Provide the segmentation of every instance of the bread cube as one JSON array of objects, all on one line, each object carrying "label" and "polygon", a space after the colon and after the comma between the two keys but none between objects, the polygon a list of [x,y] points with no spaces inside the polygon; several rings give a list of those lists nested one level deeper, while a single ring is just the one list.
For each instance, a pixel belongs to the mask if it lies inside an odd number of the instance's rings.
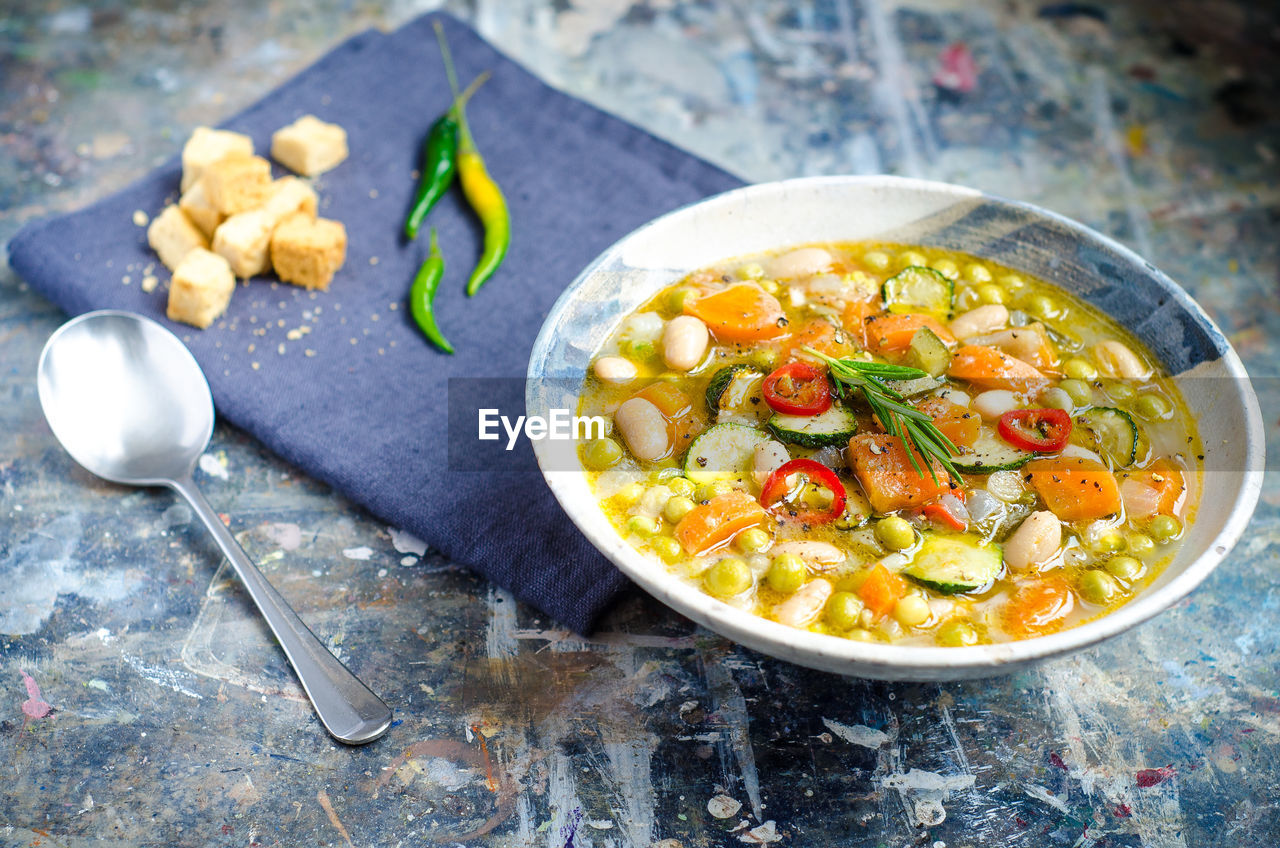
[{"label": "bread cube", "polygon": [[296,173],[306,176],[312,176],[328,171],[348,157],[347,134],[341,126],[324,122],[312,115],[306,115],[275,132],[272,137],[271,156],[278,162]]},{"label": "bread cube", "polygon": [[235,154],[248,156],[253,154],[253,143],[250,137],[239,133],[201,126],[196,128],[184,146],[182,153],[183,174],[180,188],[184,192],[194,185],[209,165],[227,156]]},{"label": "bread cube", "polygon": [[295,212],[302,212],[312,218],[316,216],[318,201],[316,193],[308,183],[294,176],[287,176],[275,180],[271,186],[271,193],[263,208],[269,221],[273,227],[285,217]]},{"label": "bread cube", "polygon": [[215,231],[212,250],[225,259],[236,276],[246,278],[265,272],[269,267],[269,254],[272,231],[271,223],[262,209],[256,209],[229,216]]},{"label": "bread cube", "polygon": [[208,200],[203,178],[198,180],[182,194],[178,205],[187,216],[202,232],[208,238],[212,238],[214,232],[226,216],[221,212]]},{"label": "bread cube", "polygon": [[166,314],[171,320],[183,322],[202,329],[206,328],[226,310],[235,287],[235,281],[230,267],[224,258],[203,248],[198,248],[189,252],[173,273]]},{"label": "bread cube", "polygon": [[162,263],[171,270],[175,269],[189,252],[197,248],[209,248],[208,239],[177,205],[171,204],[152,220],[147,230],[148,243],[158,255]]},{"label": "bread cube", "polygon": [[282,220],[276,227],[271,239],[271,262],[281,280],[310,289],[327,290],[335,272],[344,263],[346,248],[346,230],[340,222],[326,219],[314,219],[302,212],[296,212]]},{"label": "bread cube", "polygon": [[222,214],[229,216],[260,207],[264,204],[271,193],[270,163],[261,157],[233,154],[207,166],[201,178],[209,203]]}]

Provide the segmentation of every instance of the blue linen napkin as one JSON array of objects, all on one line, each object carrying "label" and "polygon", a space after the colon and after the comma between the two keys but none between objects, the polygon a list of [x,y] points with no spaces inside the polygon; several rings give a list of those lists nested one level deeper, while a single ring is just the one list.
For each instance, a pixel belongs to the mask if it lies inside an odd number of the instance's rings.
[{"label": "blue linen napkin", "polygon": [[[526,454],[509,467],[451,471],[447,462],[446,403],[449,378],[523,378],[533,340],[553,301],[583,266],[615,240],[659,213],[741,184],[736,178],[610,115],[548,87],[449,16],[432,13],[388,34],[370,31],[354,36],[290,81],[222,126],[253,136],[257,152],[266,154],[272,132],[308,112],[347,128],[350,159],[317,180],[323,216],[343,221],[349,236],[347,261],[327,293],[310,293],[263,277],[237,289],[225,317],[203,332],[165,319],[165,287],[146,294],[139,286],[147,265],[168,276],[146,243],[145,229],[131,221],[136,209],[153,216],[177,196],[181,168],[177,158],[121,192],[78,212],[28,225],[9,243],[9,262],[16,271],[72,316],[98,308],[123,308],[150,316],[170,326],[186,343],[207,374],[218,412],[283,458],[329,484],[389,523],[420,537],[451,560],[468,565],[573,630],[583,633],[628,583],[571,525]],[[463,82],[486,70],[493,76],[468,105],[468,114],[478,145],[509,201],[513,235],[506,263],[475,298],[464,297],[465,280],[479,251],[480,228],[455,187],[427,220],[437,229],[448,267],[436,301],[441,327],[459,352],[450,358],[426,344],[403,305],[408,286],[426,251],[426,233],[406,245],[399,232],[413,195],[420,146],[431,124],[450,104],[432,25],[443,22]]]}]

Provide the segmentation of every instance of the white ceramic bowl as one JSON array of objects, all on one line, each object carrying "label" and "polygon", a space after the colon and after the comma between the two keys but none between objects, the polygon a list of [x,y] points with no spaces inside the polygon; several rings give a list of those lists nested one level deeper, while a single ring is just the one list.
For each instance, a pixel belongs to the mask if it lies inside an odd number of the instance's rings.
[{"label": "white ceramic bowl", "polygon": [[1094,304],[1134,332],[1170,370],[1197,420],[1206,454],[1199,507],[1178,554],[1153,584],[1116,612],[1079,627],[1025,641],[961,648],[914,647],[852,641],[786,627],[726,605],[669,574],[662,564],[635,550],[618,535],[596,504],[569,442],[535,441],[541,470],[570,519],[619,569],[656,598],[705,627],[761,652],[822,670],[881,679],[944,680],[1000,674],[1093,645],[1149,619],[1188,594],[1213,570],[1244,531],[1260,493],[1264,450],[1263,430],[1257,401],[1242,364],[1219,329],[1181,288],[1129,249],[1081,225],[1044,210],[951,185],[891,177],[819,177],[756,185],[715,196],[657,218],[616,243],[582,271],[553,307],[534,346],[528,371],[527,414],[546,416],[551,408],[573,409],[591,355],[619,321],[658,290],[692,271],[730,258],[811,242],[872,239],[961,250],[1045,279]]}]

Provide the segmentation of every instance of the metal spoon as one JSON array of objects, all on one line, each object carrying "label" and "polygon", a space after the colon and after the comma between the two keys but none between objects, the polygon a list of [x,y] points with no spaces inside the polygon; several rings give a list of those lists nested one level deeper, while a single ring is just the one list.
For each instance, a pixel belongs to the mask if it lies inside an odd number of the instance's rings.
[{"label": "metal spoon", "polygon": [[53,433],[75,461],[97,476],[125,485],[168,486],[183,496],[213,535],[284,650],[324,726],[338,741],[360,745],[380,737],[390,725],[391,710],[329,652],[258,570],[193,483],[192,473],[212,434],[214,413],[210,390],[198,363],[178,338],[155,321],[127,312],[108,310],[83,314],[60,327],[46,343],[39,361],[37,382],[40,401]]}]

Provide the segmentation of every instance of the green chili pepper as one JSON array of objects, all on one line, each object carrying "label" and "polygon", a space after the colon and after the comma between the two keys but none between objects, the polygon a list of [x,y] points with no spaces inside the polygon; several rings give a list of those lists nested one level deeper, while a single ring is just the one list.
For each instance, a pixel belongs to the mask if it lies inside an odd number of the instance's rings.
[{"label": "green chili pepper", "polygon": [[[446,192],[454,180],[457,169],[458,129],[455,108],[451,105],[450,109],[433,124],[423,147],[421,178],[416,198],[405,223],[404,233],[410,241],[415,239],[421,225],[433,207]],[[464,103],[490,75],[486,72],[476,78],[457,99]]]},{"label": "green chili pepper", "polygon": [[456,171],[455,159],[458,145],[458,126],[451,108],[434,123],[424,144],[421,178],[417,195],[404,226],[405,235],[410,241],[415,238],[422,223],[433,206],[445,193],[453,181]]},{"label": "green chili pepper", "polygon": [[429,254],[414,278],[409,295],[409,303],[411,314],[426,338],[446,353],[452,354],[455,350],[438,328],[433,312],[433,303],[436,291],[444,272],[444,259],[438,247],[435,229],[431,228],[430,233]]},{"label": "green chili pepper", "polygon": [[442,27],[437,21],[435,28],[451,89],[455,94],[454,106],[450,110],[458,124],[460,138],[456,161],[458,175],[464,195],[482,223],[484,230],[484,242],[481,256],[468,281],[467,294],[473,296],[498,268],[506,255],[510,241],[510,222],[508,209],[502,191],[489,174],[486,166],[474,143],[465,115],[465,96],[457,95],[456,75]]}]

